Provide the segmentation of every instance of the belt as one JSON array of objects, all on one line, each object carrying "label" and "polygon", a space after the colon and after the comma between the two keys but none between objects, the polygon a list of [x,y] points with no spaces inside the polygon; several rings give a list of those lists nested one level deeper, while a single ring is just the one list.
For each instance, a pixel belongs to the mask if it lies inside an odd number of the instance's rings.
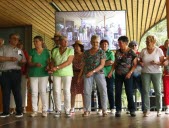
[{"label": "belt", "polygon": [[1,72],[20,72],[22,70],[18,69],[11,69],[9,70],[5,70]]}]

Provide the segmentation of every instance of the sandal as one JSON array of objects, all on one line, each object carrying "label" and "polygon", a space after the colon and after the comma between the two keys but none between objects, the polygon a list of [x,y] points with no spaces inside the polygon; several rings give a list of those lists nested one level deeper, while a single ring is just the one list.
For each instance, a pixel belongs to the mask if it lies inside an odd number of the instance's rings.
[{"label": "sandal", "polygon": [[89,111],[85,111],[84,114],[82,114],[83,117],[87,117],[90,116],[90,112]]}]

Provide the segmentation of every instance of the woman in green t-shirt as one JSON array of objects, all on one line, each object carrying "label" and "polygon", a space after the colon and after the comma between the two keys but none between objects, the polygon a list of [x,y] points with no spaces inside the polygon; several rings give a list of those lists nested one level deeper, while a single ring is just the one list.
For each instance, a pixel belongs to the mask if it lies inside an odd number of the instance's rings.
[{"label": "woman in green t-shirt", "polygon": [[68,42],[67,37],[63,36],[59,38],[59,42],[60,46],[59,48],[55,48],[53,51],[51,56],[52,60],[52,66],[49,67],[52,67],[51,70],[53,73],[53,92],[55,104],[56,114],[55,112],[55,117],[60,117],[61,113],[61,87],[63,84],[64,103],[65,113],[67,117],[69,117],[71,116],[70,112],[71,104],[71,95],[70,90],[73,73],[72,63],[74,56],[74,49],[72,48],[68,48]]},{"label": "woman in green t-shirt", "polygon": [[39,92],[42,99],[42,116],[45,117],[47,116],[47,95],[46,91],[48,80],[48,72],[46,70],[47,65],[50,58],[50,55],[48,50],[42,47],[43,43],[43,38],[40,36],[35,36],[34,38],[34,42],[35,48],[29,51],[29,58],[28,62],[29,66],[29,73],[31,88],[32,101],[32,105],[33,113],[31,115],[32,117],[37,116],[38,106],[37,107],[38,98],[38,94]]}]

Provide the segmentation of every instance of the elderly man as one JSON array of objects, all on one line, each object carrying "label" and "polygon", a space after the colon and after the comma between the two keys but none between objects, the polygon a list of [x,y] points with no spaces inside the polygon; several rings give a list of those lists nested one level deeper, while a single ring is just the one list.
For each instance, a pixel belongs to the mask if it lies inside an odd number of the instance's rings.
[{"label": "elderly man", "polygon": [[21,88],[21,66],[26,63],[26,60],[24,54],[17,46],[19,39],[19,35],[15,33],[14,34],[10,34],[9,39],[9,44],[5,46],[5,45],[0,49],[0,53],[2,53],[0,57],[0,61],[3,62],[2,65],[1,69],[2,73],[2,84],[1,82],[2,90],[3,110],[3,112],[0,116],[2,118],[8,117],[9,115],[10,94],[12,90],[12,92],[14,96],[16,107],[16,113],[15,117],[23,117],[22,110],[23,112],[22,107]]}]

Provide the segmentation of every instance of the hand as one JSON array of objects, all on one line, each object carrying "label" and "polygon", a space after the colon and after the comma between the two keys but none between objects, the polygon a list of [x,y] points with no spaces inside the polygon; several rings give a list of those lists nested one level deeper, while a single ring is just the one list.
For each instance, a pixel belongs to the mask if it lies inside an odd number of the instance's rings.
[{"label": "hand", "polygon": [[167,60],[163,62],[163,65],[166,66],[169,64],[168,61],[169,60]]},{"label": "hand", "polygon": [[95,72],[91,71],[87,73],[86,76],[88,78],[94,74],[94,73]]},{"label": "hand", "polygon": [[35,63],[35,66],[38,67],[42,67],[42,64],[38,63]]},{"label": "hand", "polygon": [[107,77],[110,78],[111,78],[113,73],[114,72],[110,71]]},{"label": "hand", "polygon": [[130,79],[132,72],[128,72],[126,75],[125,79]]},{"label": "hand", "polygon": [[17,61],[18,59],[15,57],[10,57],[9,60],[13,62]]}]

